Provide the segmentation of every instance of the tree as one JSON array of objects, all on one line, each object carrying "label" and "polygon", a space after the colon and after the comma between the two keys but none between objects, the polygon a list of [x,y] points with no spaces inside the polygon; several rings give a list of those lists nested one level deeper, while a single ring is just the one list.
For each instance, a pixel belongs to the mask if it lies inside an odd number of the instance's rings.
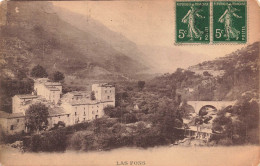
[{"label": "tree", "polygon": [[138,87],[141,91],[143,89],[145,85],[145,81],[138,81]]},{"label": "tree", "polygon": [[203,76],[212,76],[208,71],[204,71],[203,74]]},{"label": "tree", "polygon": [[0,81],[0,104],[0,109],[10,113],[12,112],[12,97],[17,94],[25,94],[32,93],[33,89],[33,85],[34,83],[32,79],[26,78],[20,79],[2,78]]},{"label": "tree", "polygon": [[123,119],[125,122],[126,123],[134,123],[138,121],[135,115],[130,113],[127,113],[123,115]]},{"label": "tree", "polygon": [[27,77],[26,72],[23,70],[18,70],[17,73],[17,77],[20,81],[21,80]]},{"label": "tree", "polygon": [[43,78],[48,76],[47,72],[46,72],[45,68],[41,67],[43,66],[38,65],[34,67],[31,72],[31,76],[37,78]]},{"label": "tree", "polygon": [[26,125],[30,130],[35,131],[38,133],[45,128],[48,124],[48,118],[49,114],[48,109],[45,105],[41,103],[37,103],[37,104],[30,105],[30,106],[26,111],[25,115],[26,119]]},{"label": "tree", "polygon": [[65,78],[64,74],[62,72],[58,71],[57,71],[53,73],[52,73],[49,78],[51,80],[55,82],[59,82],[64,80]]}]

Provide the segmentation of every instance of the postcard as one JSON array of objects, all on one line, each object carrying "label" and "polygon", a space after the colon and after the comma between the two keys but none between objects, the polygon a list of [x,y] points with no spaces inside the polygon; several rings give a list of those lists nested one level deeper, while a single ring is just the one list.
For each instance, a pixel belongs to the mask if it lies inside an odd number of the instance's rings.
[{"label": "postcard", "polygon": [[254,166],[260,165],[259,152],[259,62],[260,20],[259,1],[255,0],[151,0],[67,1],[24,1],[0,0],[0,7],[0,165],[7,166],[139,166]]}]

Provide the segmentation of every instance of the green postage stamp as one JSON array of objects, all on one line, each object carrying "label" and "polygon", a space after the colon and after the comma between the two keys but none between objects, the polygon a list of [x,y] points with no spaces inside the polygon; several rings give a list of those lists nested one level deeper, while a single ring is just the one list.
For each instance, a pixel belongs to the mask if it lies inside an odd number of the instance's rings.
[{"label": "green postage stamp", "polygon": [[209,43],[210,41],[210,2],[205,1],[201,2],[197,1],[192,1],[178,2],[177,0],[176,5],[176,43]]},{"label": "green postage stamp", "polygon": [[216,42],[238,42],[245,43],[247,39],[247,16],[246,12],[247,6],[246,7],[247,3],[246,1],[221,1],[217,2],[213,2],[213,41]]},{"label": "green postage stamp", "polygon": [[247,2],[245,1],[207,1],[195,1],[190,0],[188,1],[176,1],[176,31],[175,40],[177,44],[186,43],[207,43],[205,44],[214,43],[246,43],[247,39]]}]

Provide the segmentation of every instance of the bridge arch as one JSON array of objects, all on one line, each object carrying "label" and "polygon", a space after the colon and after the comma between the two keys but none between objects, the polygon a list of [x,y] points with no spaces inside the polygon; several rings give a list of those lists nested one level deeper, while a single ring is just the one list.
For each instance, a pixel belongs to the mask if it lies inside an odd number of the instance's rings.
[{"label": "bridge arch", "polygon": [[198,115],[202,116],[208,113],[208,108],[210,108],[213,112],[217,112],[217,108],[215,106],[211,105],[206,105],[202,106],[199,110]]},{"label": "bridge arch", "polygon": [[235,103],[235,101],[187,101],[187,104],[193,107],[195,111],[196,114],[200,114],[200,111],[204,109],[205,108],[211,108],[216,110],[217,111],[221,110],[223,108],[230,107],[228,106],[233,106]]}]

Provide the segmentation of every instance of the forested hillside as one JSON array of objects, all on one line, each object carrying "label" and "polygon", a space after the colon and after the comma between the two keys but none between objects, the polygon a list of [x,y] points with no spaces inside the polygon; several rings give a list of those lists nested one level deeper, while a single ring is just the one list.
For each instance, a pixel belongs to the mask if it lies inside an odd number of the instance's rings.
[{"label": "forested hillside", "polygon": [[[4,76],[14,77],[17,73],[17,71],[23,70],[26,72],[34,66],[39,64],[46,68],[48,72],[59,70],[65,73],[65,75],[77,77],[82,79],[87,78],[97,78],[110,75],[110,77],[123,75],[130,75],[143,70],[146,69],[146,66],[130,56],[134,53],[126,54],[117,50],[109,43],[101,38],[102,33],[92,33],[92,31],[83,31],[79,29],[74,25],[68,23],[61,19],[54,9],[52,3],[48,2],[8,2],[7,5],[1,4],[1,10],[6,9],[6,22],[1,23],[0,34],[1,75]],[[132,52],[138,52],[137,48],[132,48]],[[96,22],[92,19],[93,24]],[[104,30],[107,27],[103,26]],[[136,54],[137,57],[141,55]]]},{"label": "forested hillside", "polygon": [[[38,64],[44,67],[49,74],[60,70],[65,76],[65,83],[77,85],[78,84],[86,86],[86,81],[89,85],[91,80],[114,80],[121,80],[128,79],[130,76],[147,68],[145,65],[136,60],[140,53],[134,46],[129,50],[127,55],[123,52],[114,48],[111,44],[100,37],[101,33],[93,33],[94,28],[90,28],[86,31],[82,31],[75,26],[61,19],[51,2],[27,2],[9,1],[0,3],[0,81],[0,102],[1,110],[11,113],[11,97],[17,94],[31,93],[33,84],[33,80],[29,79],[31,69]],[[92,20],[92,24],[105,30],[105,26],[95,24],[95,20]],[[135,52],[135,59],[130,57]],[[123,38],[124,42],[128,42],[126,38]],[[114,33],[107,30],[106,33]]]},{"label": "forested hillside", "polygon": [[163,75],[152,80],[149,84],[155,91],[159,91],[167,93],[174,87],[177,93],[181,93],[182,97],[188,100],[236,100],[238,96],[245,92],[251,92],[256,97],[258,97],[259,85],[259,41],[253,44],[241,49],[234,52],[224,57],[211,61],[207,61],[194,66],[189,67],[187,70],[181,69],[177,69],[175,73]]}]

